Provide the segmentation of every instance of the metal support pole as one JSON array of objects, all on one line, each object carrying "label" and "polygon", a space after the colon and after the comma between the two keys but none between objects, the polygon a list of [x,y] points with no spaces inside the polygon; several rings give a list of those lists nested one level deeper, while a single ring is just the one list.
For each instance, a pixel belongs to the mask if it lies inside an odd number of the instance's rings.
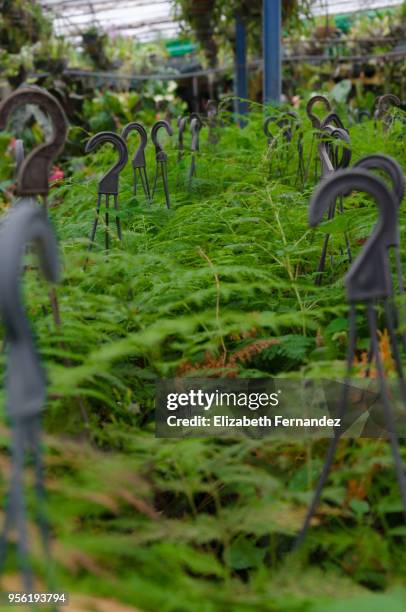
[{"label": "metal support pole", "polygon": [[236,111],[239,117],[239,122],[241,127],[245,126],[245,122],[241,117],[242,115],[246,115],[248,111],[248,106],[247,102],[248,94],[247,63],[247,54],[246,31],[245,23],[237,13],[235,22],[236,42],[235,88],[235,94],[237,98],[236,105]]},{"label": "metal support pole", "polygon": [[281,0],[263,0],[263,58],[264,62],[263,87],[263,98],[264,104],[279,104],[281,96]]}]

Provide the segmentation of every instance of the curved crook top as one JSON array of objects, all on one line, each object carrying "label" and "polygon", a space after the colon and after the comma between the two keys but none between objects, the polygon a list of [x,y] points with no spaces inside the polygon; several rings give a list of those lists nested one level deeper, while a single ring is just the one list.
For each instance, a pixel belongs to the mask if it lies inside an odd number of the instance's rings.
[{"label": "curved crook top", "polygon": [[274,139],[274,137],[272,133],[269,128],[270,124],[276,122],[276,117],[272,116],[266,117],[263,123],[263,130],[268,139],[268,144],[272,144],[271,143]]},{"label": "curved crook top", "polygon": [[158,131],[161,129],[165,129],[168,135],[171,136],[173,135],[173,131],[171,125],[167,121],[163,120],[158,120],[153,126],[151,130],[151,138],[154,145],[155,146],[156,158],[157,161],[167,161],[167,155],[158,139]]},{"label": "curved crook top", "polygon": [[275,123],[282,130],[282,134],[286,141],[291,142],[294,133],[299,127],[299,118],[297,114],[293,111],[288,111],[279,117],[271,116],[267,117],[264,121],[263,125],[263,129],[265,134],[268,138],[268,143],[271,144],[275,137],[272,133],[269,128],[271,123]]},{"label": "curved crook top", "polygon": [[118,194],[118,190],[119,174],[126,164],[128,159],[128,152],[126,144],[123,138],[119,135],[110,131],[103,131],[93,136],[86,144],[85,151],[87,153],[91,152],[97,148],[102,144],[108,142],[114,145],[119,154],[119,159],[104,175],[99,182],[98,187],[98,193],[107,194]]},{"label": "curved crook top", "polygon": [[203,124],[200,117],[197,113],[192,113],[190,116],[190,130],[192,137],[191,147],[191,151],[194,152],[199,151],[199,134]]},{"label": "curved crook top", "polygon": [[283,132],[285,138],[289,139],[289,136],[285,136],[288,131],[291,136],[291,129],[290,131],[291,123],[292,119],[287,117],[286,115],[282,115],[278,117],[272,115],[264,119],[263,126],[263,130],[268,139],[269,145],[275,138],[270,129],[270,124],[275,123]]},{"label": "curved crook top", "polygon": [[348,133],[345,128],[338,128],[330,125],[326,125],[323,129],[323,131],[330,135],[333,139],[340,140],[346,144],[341,149],[341,158],[338,158],[338,145],[334,147],[334,142],[329,141],[325,143],[326,149],[329,153],[333,153],[332,149],[336,149],[337,153],[334,157],[336,158],[332,162],[334,169],[343,169],[348,167],[351,161],[352,153],[350,146],[350,138]]},{"label": "curved crook top", "polygon": [[147,144],[148,138],[147,131],[141,123],[135,122],[131,122],[124,127],[121,133],[122,138],[126,141],[128,136],[131,131],[137,131],[141,138],[141,141],[133,157],[132,162],[134,168],[146,167],[145,150]]},{"label": "curved crook top", "polygon": [[400,99],[396,95],[392,94],[385,94],[381,96],[378,96],[375,101],[375,118],[379,119],[383,116],[390,106],[400,106],[401,104]]},{"label": "curved crook top", "polygon": [[0,104],[0,130],[5,130],[10,114],[18,108],[27,104],[34,104],[40,107],[43,111],[48,113],[53,127],[53,134],[50,140],[34,148],[24,160],[19,170],[17,180],[17,190],[20,195],[46,195],[49,190],[49,175],[52,164],[55,158],[63,150],[68,128],[68,123],[64,112],[58,101],[46,91],[36,87],[26,87],[15,91]]},{"label": "curved crook top", "polygon": [[368,120],[372,118],[372,116],[369,110],[367,109],[356,109],[355,114],[355,116],[357,123],[362,123],[364,119]]},{"label": "curved crook top", "polygon": [[12,208],[2,223],[0,231],[0,313],[5,325],[6,336],[9,344],[6,385],[7,393],[7,410],[13,418],[20,418],[37,414],[41,411],[45,398],[45,376],[35,346],[30,326],[25,314],[20,287],[20,282],[25,246],[33,242],[37,245],[41,268],[47,280],[55,283],[59,278],[59,264],[56,237],[44,210],[30,198],[24,198],[17,207]]},{"label": "curved crook top", "polygon": [[399,207],[404,197],[405,191],[405,179],[402,168],[396,160],[389,156],[381,154],[375,154],[373,155],[369,155],[357,161],[353,166],[353,168],[363,168],[369,170],[381,170],[387,174],[391,181],[392,191]]},{"label": "curved crook top", "polygon": [[292,110],[290,110],[286,112],[286,115],[297,121],[299,121],[299,116],[297,112]]},{"label": "curved crook top", "polygon": [[347,131],[343,123],[337,113],[333,112],[331,112],[321,121],[320,126],[322,129],[328,125],[333,123],[335,127]]},{"label": "curved crook top", "polygon": [[331,104],[327,97],[321,94],[316,94],[309,99],[306,106],[306,112],[314,128],[321,128],[321,120],[312,112],[315,104],[320,102],[323,103],[329,114],[332,110]]},{"label": "curved crook top", "polygon": [[313,227],[320,223],[325,213],[338,196],[353,190],[369,193],[375,200],[379,209],[379,219],[366,243],[345,277],[345,282],[349,301],[368,300],[390,296],[392,292],[392,286],[388,254],[387,250],[389,245],[396,244],[398,228],[397,209],[395,198],[383,181],[368,171],[361,169],[349,169],[337,171],[321,182],[314,192],[310,201],[309,210],[309,223]]}]

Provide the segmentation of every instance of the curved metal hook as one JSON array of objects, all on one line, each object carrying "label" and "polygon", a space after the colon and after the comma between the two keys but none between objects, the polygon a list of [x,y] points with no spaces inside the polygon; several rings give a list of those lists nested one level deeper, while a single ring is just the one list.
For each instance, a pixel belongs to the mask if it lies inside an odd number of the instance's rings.
[{"label": "curved metal hook", "polygon": [[268,117],[264,120],[263,127],[264,132],[268,139],[268,144],[270,144],[275,138],[269,128],[271,123],[275,123],[280,128],[285,139],[289,142],[291,142],[293,136],[293,132],[299,128],[300,121],[298,115],[293,111],[289,111],[279,117],[272,116]]},{"label": "curved metal hook", "polygon": [[103,144],[108,142],[114,145],[119,155],[119,159],[104,175],[99,182],[98,189],[98,193],[109,194],[118,194],[118,186],[119,174],[126,164],[128,159],[128,152],[126,143],[120,135],[110,131],[103,131],[93,136],[86,144],[85,151],[87,153],[91,152]]},{"label": "curved metal hook", "polygon": [[375,101],[375,108],[376,106],[375,115],[376,119],[382,118],[387,111],[391,105],[399,107],[401,104],[400,99],[396,95],[392,94],[384,94],[384,95],[377,97]]},{"label": "curved metal hook", "polygon": [[379,210],[379,219],[366,243],[345,277],[345,282],[349,301],[370,300],[390,296],[392,289],[392,284],[387,249],[389,245],[396,244],[398,227],[397,206],[394,196],[383,181],[368,171],[361,169],[349,169],[337,171],[321,182],[314,192],[310,201],[309,210],[309,223],[313,228],[320,223],[325,213],[338,196],[353,190],[369,193],[374,198]]},{"label": "curved metal hook", "polygon": [[357,123],[362,123],[364,118],[369,121],[372,117],[372,116],[369,110],[365,109],[356,109],[355,114],[356,119]]},{"label": "curved metal hook", "polygon": [[369,170],[383,170],[390,179],[393,194],[399,207],[405,195],[405,179],[402,168],[396,160],[389,156],[381,154],[373,154],[365,157],[357,161],[353,166],[353,168],[363,168]]},{"label": "curved metal hook", "polygon": [[334,152],[338,150],[338,146],[335,146],[333,142],[325,142],[326,150],[334,154],[335,159],[332,162],[334,169],[343,169],[348,167],[351,161],[352,153],[350,146],[350,138],[348,133],[345,128],[339,128],[329,125],[327,125],[322,128],[324,132],[328,133],[333,139],[342,140],[347,146],[341,147],[341,159],[338,158],[338,153],[336,154]]},{"label": "curved metal hook", "polygon": [[121,133],[121,137],[126,141],[131,131],[135,131],[141,136],[141,141],[133,157],[132,162],[133,168],[140,168],[146,166],[145,151],[147,144],[148,138],[147,131],[141,123],[135,122],[131,122],[123,128]]},{"label": "curved metal hook", "polygon": [[10,115],[17,109],[28,104],[34,104],[40,107],[43,111],[48,113],[53,127],[52,139],[34,148],[24,160],[18,172],[17,183],[17,190],[20,195],[47,195],[49,190],[49,175],[53,161],[62,150],[66,139],[68,124],[64,111],[58,101],[46,91],[36,87],[29,87],[16,90],[0,104],[0,130],[5,130]]},{"label": "curved metal hook", "polygon": [[336,128],[342,129],[348,132],[345,127],[341,119],[336,112],[331,112],[322,120],[320,125],[321,129],[325,128],[328,125],[332,123],[334,124]]},{"label": "curved metal hook", "polygon": [[321,128],[321,121],[312,111],[315,104],[320,102],[323,103],[329,114],[332,110],[331,104],[327,97],[321,94],[317,94],[312,96],[307,103],[306,108],[306,112],[314,128]]},{"label": "curved metal hook", "polygon": [[274,137],[272,133],[269,128],[270,124],[276,121],[276,117],[272,116],[269,116],[264,120],[263,125],[263,130],[268,139],[268,144],[272,143],[274,139]]},{"label": "curved metal hook", "polygon": [[298,113],[292,110],[290,110],[286,112],[286,115],[297,121],[299,121],[299,117]]},{"label": "curved metal hook", "polygon": [[40,266],[46,279],[53,283],[59,280],[59,272],[58,250],[55,234],[44,210],[31,199],[24,198],[17,207],[12,208],[2,223],[0,233],[0,312],[5,325],[7,339],[9,343],[9,351],[7,373],[7,409],[11,416],[18,418],[37,414],[41,411],[45,397],[45,378],[35,346],[31,330],[23,306],[20,287],[22,260],[27,244],[34,242],[38,247]]},{"label": "curved metal hook", "polygon": [[163,120],[158,120],[153,126],[151,130],[151,138],[154,145],[155,146],[156,158],[157,161],[167,161],[167,155],[158,139],[158,131],[161,129],[165,129],[168,135],[171,136],[173,135],[173,131],[171,125],[167,121]]},{"label": "curved metal hook", "polygon": [[285,135],[286,128],[291,125],[289,119],[285,116],[275,117],[277,116],[269,116],[264,120],[263,125],[263,130],[268,139],[269,145],[275,138],[275,137],[270,130],[271,123],[275,123],[279,128],[283,130]]}]

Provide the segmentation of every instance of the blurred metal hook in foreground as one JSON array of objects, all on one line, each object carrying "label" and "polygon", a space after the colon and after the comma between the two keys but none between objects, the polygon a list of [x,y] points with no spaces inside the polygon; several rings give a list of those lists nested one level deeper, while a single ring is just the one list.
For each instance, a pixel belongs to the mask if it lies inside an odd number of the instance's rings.
[{"label": "blurred metal hook in foreground", "polygon": [[11,209],[2,223],[0,231],[0,315],[4,324],[7,342],[6,399],[6,408],[12,427],[12,456],[11,477],[3,530],[0,541],[0,574],[4,569],[9,531],[15,526],[17,534],[17,547],[24,588],[28,592],[33,592],[34,588],[32,569],[29,560],[28,534],[23,484],[24,459],[27,450],[32,456],[35,475],[36,517],[45,554],[49,561],[49,526],[43,508],[45,493],[41,447],[41,416],[46,396],[46,379],[23,306],[20,287],[21,281],[22,260],[27,245],[33,243],[37,246],[40,266],[47,281],[56,282],[59,278],[59,266],[56,237],[44,209],[37,206],[32,199],[23,198],[19,205]]},{"label": "blurred metal hook in foreground", "polygon": [[[18,109],[27,105],[35,105],[48,114],[52,125],[52,136],[44,143],[37,146],[25,157],[23,143],[20,139],[16,141],[15,153],[17,185],[17,192],[18,196],[35,198],[42,196],[45,210],[48,206],[49,176],[53,161],[63,149],[68,131],[68,123],[64,112],[58,101],[44,89],[36,86],[30,86],[16,90],[0,104],[0,130],[4,130],[12,114]],[[59,306],[56,291],[52,288],[49,295],[55,325],[60,326]],[[19,204],[20,200],[15,200],[13,204]]]},{"label": "blurred metal hook in foreground", "polygon": [[17,175],[17,193],[21,196],[36,196],[40,195],[44,198],[45,208],[47,207],[47,197],[49,190],[49,175],[53,161],[62,150],[67,136],[68,124],[64,111],[57,100],[45,90],[38,87],[26,87],[15,91],[0,104],[0,130],[4,130],[12,113],[19,108],[28,104],[34,104],[49,114],[53,129],[52,139],[35,147],[25,158],[21,156],[21,150],[18,154],[17,163],[18,168]]}]

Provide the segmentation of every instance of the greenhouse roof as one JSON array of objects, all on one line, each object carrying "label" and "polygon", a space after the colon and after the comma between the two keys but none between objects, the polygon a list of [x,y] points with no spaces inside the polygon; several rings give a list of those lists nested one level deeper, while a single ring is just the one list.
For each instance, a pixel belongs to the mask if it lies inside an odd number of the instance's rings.
[{"label": "greenhouse roof", "polygon": [[39,0],[40,4],[54,15],[54,22],[57,33],[73,36],[77,35],[82,31],[92,26],[100,28],[112,34],[117,33],[134,36],[141,40],[150,40],[158,37],[169,38],[176,36],[179,30],[179,25],[171,13],[172,3],[166,0]]},{"label": "greenhouse roof", "polygon": [[314,14],[333,14],[350,13],[358,11],[364,11],[382,8],[388,8],[402,4],[402,0],[316,0],[313,10]]},{"label": "greenhouse roof", "polygon": [[[74,37],[84,30],[94,26],[105,30],[112,34],[117,33],[133,36],[142,41],[148,41],[159,37],[166,39],[176,37],[180,30],[180,25],[176,20],[173,13],[171,0],[38,0],[43,7],[50,11],[54,18],[55,30],[59,33]],[[401,4],[401,0],[315,0],[313,11],[315,15],[329,15],[396,6]]]}]

